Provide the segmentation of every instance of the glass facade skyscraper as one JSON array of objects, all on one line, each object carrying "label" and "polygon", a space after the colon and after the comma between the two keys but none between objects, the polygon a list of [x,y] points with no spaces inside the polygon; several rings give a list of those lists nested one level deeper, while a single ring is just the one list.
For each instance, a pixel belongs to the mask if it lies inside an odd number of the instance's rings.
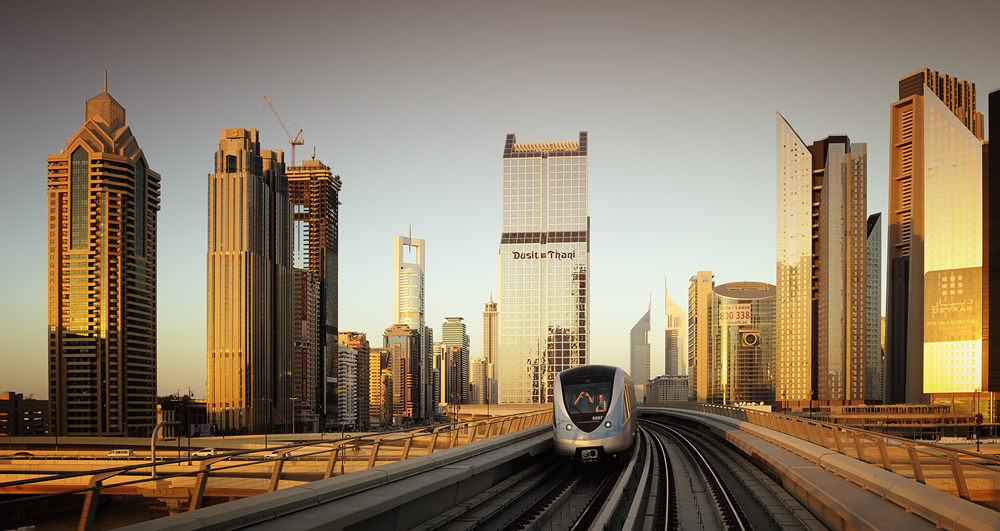
[{"label": "glass facade skyscraper", "polygon": [[778,340],[777,349],[778,399],[790,401],[829,400],[865,400],[865,375],[867,359],[866,314],[867,286],[866,202],[867,144],[850,142],[847,136],[830,136],[807,146],[782,116],[777,114],[777,304]]},{"label": "glass facade skyscraper", "polygon": [[457,372],[454,376],[454,387],[455,395],[449,394],[446,398],[447,402],[453,404],[469,404],[469,384],[470,380],[469,353],[469,337],[466,333],[466,327],[461,317],[446,317],[446,322],[442,324],[441,342],[445,345],[458,348],[459,352],[457,358]]},{"label": "glass facade skyscraper", "polygon": [[419,400],[410,406],[409,416],[431,418],[436,407],[432,402],[433,384],[431,380],[432,360],[432,330],[425,325],[425,293],[424,289],[425,267],[425,244],[423,239],[415,239],[410,236],[394,236],[394,324],[408,326],[419,339],[416,344],[416,357],[411,368],[413,376],[405,385],[413,387],[412,392]]},{"label": "glass facade skyscraper", "polygon": [[587,132],[580,132],[578,142],[517,143],[514,133],[507,135],[503,155],[503,219],[499,255],[500,301],[505,308],[500,314],[499,361],[500,403],[547,403],[552,401],[554,375],[560,371],[589,363],[589,241]]},{"label": "glass facade skyscraper", "polygon": [[644,315],[633,327],[630,332],[630,367],[629,371],[632,378],[636,394],[636,400],[644,402],[646,389],[650,379],[650,347],[648,336],[650,329],[650,318],[651,308]]},{"label": "glass facade skyscraper", "polygon": [[972,411],[976,392],[999,390],[984,388],[983,312],[984,252],[983,114],[977,112],[975,84],[925,69],[899,79],[899,100],[891,105],[887,283],[886,398],[888,403],[938,403],[951,406],[953,412]]},{"label": "glass facade skyscraper", "polygon": [[687,371],[686,353],[687,323],[686,313],[670,298],[665,285],[665,314],[667,323],[665,329],[665,375],[670,376],[685,375]]}]

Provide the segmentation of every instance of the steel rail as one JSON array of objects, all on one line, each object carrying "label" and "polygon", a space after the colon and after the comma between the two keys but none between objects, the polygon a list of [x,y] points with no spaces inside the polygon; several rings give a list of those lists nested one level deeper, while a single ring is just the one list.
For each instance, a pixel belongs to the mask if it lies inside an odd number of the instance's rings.
[{"label": "steel rail", "polygon": [[738,506],[733,500],[721,479],[716,474],[704,456],[688,438],[675,429],[660,423],[650,422],[678,441],[699,468],[706,479],[706,482],[711,490],[725,522],[731,527],[742,531],[746,531],[750,528]]},{"label": "steel rail", "polygon": [[679,522],[677,511],[676,489],[674,483],[674,479],[670,464],[670,459],[664,443],[659,437],[655,435],[651,437],[659,450],[661,480],[656,496],[657,513],[655,513],[650,527],[657,529],[665,529],[669,531],[679,530]]}]

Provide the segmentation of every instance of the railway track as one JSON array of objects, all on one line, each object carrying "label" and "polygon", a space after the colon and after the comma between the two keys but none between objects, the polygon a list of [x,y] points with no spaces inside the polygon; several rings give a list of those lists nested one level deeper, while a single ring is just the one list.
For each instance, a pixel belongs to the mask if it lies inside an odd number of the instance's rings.
[{"label": "railway track", "polygon": [[765,474],[728,446],[712,437],[683,428],[645,420],[642,425],[658,434],[675,485],[668,498],[665,530],[685,529],[774,530],[797,530],[818,531],[827,529],[817,519]]},{"label": "railway track", "polygon": [[737,530],[741,531],[796,530],[818,531],[826,529],[766,475],[722,443],[683,428],[643,421],[632,452],[615,463],[596,465],[574,465],[564,459],[550,455],[479,495],[419,525],[414,529],[459,531],[475,529],[494,531],[576,530],[597,529]]}]

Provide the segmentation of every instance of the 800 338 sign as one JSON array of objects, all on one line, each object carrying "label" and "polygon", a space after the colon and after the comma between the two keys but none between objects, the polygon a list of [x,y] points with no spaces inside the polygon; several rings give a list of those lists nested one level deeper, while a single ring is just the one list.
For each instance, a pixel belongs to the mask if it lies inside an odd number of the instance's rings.
[{"label": "800 338 sign", "polygon": [[719,321],[721,325],[747,325],[751,324],[751,304],[737,304],[721,305],[719,308]]}]

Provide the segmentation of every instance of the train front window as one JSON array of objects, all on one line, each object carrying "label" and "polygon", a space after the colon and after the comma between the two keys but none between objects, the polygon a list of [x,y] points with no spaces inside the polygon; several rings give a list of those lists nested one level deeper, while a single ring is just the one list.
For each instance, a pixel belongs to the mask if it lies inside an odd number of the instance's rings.
[{"label": "train front window", "polygon": [[591,382],[575,384],[563,384],[564,403],[571,416],[599,414],[603,416],[607,411],[611,397],[613,382]]}]

